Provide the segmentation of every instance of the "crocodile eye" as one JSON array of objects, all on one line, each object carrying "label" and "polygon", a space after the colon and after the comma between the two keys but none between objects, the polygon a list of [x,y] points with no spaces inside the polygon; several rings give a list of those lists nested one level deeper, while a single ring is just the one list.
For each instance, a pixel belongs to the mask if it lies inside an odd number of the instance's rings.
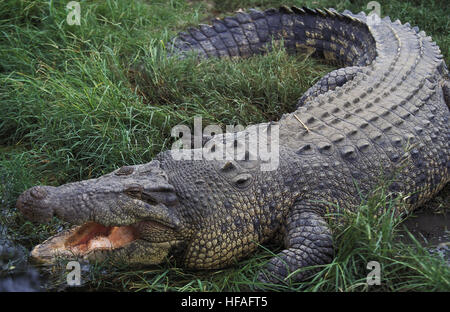
[{"label": "crocodile eye", "polygon": [[252,180],[252,176],[249,174],[242,174],[237,176],[234,178],[233,178],[232,182],[236,187],[241,188],[245,188],[249,186],[251,184]]},{"label": "crocodile eye", "polygon": [[132,166],[124,166],[120,168],[115,174],[119,176],[122,175],[129,175],[133,173],[134,169]]},{"label": "crocodile eye", "polygon": [[132,197],[139,199],[143,198],[142,197],[142,194],[143,190],[142,186],[138,185],[130,185],[125,189],[125,193]]}]

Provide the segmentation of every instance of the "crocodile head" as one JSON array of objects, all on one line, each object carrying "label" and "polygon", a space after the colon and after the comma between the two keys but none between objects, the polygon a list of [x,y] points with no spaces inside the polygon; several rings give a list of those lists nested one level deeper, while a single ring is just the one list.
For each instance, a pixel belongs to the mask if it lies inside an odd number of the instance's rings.
[{"label": "crocodile head", "polygon": [[47,223],[54,215],[75,226],[70,229],[59,233],[34,248],[31,254],[33,258],[41,262],[52,262],[59,257],[66,258],[73,257],[89,259],[102,259],[111,255],[121,258],[128,263],[145,263],[158,264],[168,255],[170,250],[182,242],[183,236],[180,220],[176,213],[179,202],[173,186],[169,183],[166,175],[160,166],[159,161],[155,160],[147,164],[123,167],[99,178],[66,184],[58,187],[44,186],[35,186],[22,193],[17,200],[17,208],[30,220]]},{"label": "crocodile head", "polygon": [[[216,268],[225,266],[251,253],[262,242],[270,238],[281,226],[284,208],[292,204],[293,199],[283,181],[283,174],[277,174],[271,171],[260,171],[263,161],[246,159],[233,161],[223,160],[178,160],[173,158],[169,150],[158,155],[156,159],[147,164],[123,167],[99,178],[66,184],[58,187],[36,186],[26,191],[18,198],[17,207],[28,219],[45,223],[54,216],[77,226],[53,237],[34,248],[31,256],[38,260],[50,262],[59,255],[65,258],[76,256],[89,259],[122,258],[127,264],[158,264],[169,256],[174,256],[178,263],[191,268]],[[220,150],[220,144],[216,142],[216,150]],[[192,157],[196,150],[190,150]]]}]

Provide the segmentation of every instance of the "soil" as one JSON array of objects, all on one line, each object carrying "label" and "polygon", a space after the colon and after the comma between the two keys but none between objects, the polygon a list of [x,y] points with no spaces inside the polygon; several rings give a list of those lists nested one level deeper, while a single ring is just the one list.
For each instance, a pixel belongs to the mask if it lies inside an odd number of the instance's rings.
[{"label": "soil", "polygon": [[448,185],[435,197],[422,207],[417,210],[402,223],[404,224],[408,230],[419,242],[428,247],[431,252],[440,254],[446,259],[448,264],[450,265],[450,184],[446,184]]}]

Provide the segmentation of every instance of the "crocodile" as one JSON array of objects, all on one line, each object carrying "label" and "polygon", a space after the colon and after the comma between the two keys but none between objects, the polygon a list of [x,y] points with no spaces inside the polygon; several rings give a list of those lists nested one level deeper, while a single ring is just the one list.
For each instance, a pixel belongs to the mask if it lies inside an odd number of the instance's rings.
[{"label": "crocodile", "polygon": [[[214,57],[232,58],[247,57],[270,50],[273,42],[281,42],[289,53],[304,53],[327,60],[340,67],[322,78],[301,97],[294,112],[285,114],[278,120],[250,126],[239,132],[213,135],[202,144],[183,150],[183,157],[171,150],[160,152],[150,163],[124,166],[108,174],[92,179],[65,184],[57,187],[37,185],[19,195],[16,206],[31,221],[46,222],[55,215],[75,226],[56,235],[32,249],[31,256],[38,260],[51,263],[58,258],[80,257],[91,260],[115,259],[131,265],[156,265],[170,258],[176,260],[176,264],[193,269],[214,269],[228,266],[245,257],[249,257],[261,244],[274,239],[283,249],[266,263],[266,267],[258,275],[259,280],[266,282],[304,281],[315,272],[298,269],[330,263],[335,251],[328,216],[338,209],[355,210],[382,178],[389,182],[389,192],[405,199],[399,214],[408,213],[431,198],[446,185],[450,178],[449,77],[446,65],[439,48],[425,32],[397,20],[347,11],[340,13],[333,9],[316,9],[291,7],[263,10],[253,9],[191,28],[178,34],[170,43],[170,57],[186,57],[192,54],[199,59]],[[268,149],[276,152],[276,162],[258,152],[256,141],[265,136]],[[212,155],[226,155],[234,157],[208,157]]]}]

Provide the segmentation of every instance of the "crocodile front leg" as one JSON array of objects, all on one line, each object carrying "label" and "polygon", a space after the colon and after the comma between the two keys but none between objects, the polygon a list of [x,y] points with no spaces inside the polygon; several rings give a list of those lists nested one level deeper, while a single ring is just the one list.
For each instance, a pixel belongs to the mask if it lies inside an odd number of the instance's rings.
[{"label": "crocodile front leg", "polygon": [[[290,213],[287,218],[285,238],[285,249],[276,256],[270,260],[266,267],[266,272],[262,271],[258,277],[259,281],[266,283],[287,283],[287,277],[296,270],[310,266],[325,264],[331,262],[333,255],[333,250],[332,237],[328,226],[323,217],[304,205],[299,204]],[[290,277],[291,281],[296,282],[305,280],[317,271],[317,269],[311,269],[307,270],[301,270]]]}]

